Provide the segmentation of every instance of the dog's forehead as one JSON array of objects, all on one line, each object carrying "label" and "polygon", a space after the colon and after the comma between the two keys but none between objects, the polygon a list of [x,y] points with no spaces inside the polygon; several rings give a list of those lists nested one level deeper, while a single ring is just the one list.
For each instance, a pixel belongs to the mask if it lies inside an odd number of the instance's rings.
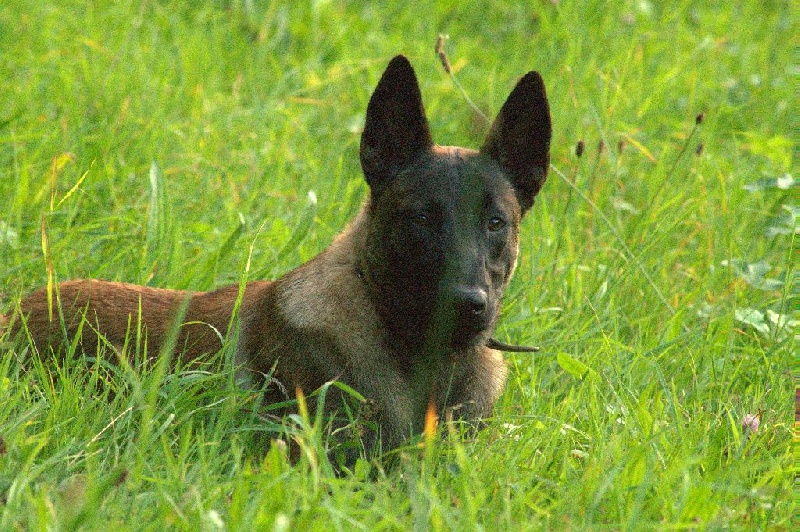
[{"label": "dog's forehead", "polygon": [[382,193],[380,202],[389,210],[402,211],[412,205],[434,204],[452,209],[468,211],[474,214],[489,205],[505,205],[505,210],[518,211],[518,203],[511,183],[502,168],[491,158],[475,150],[459,147],[435,145],[397,175],[390,185],[391,193]]},{"label": "dog's forehead", "polygon": [[483,168],[484,164],[477,164],[482,157],[478,151],[466,148],[454,146],[442,146],[434,145],[431,150],[431,155],[437,166],[448,167],[456,171],[462,171],[474,168],[478,170],[483,170],[489,168]]},{"label": "dog's forehead", "polygon": [[431,150],[432,157],[437,164],[447,167],[450,167],[459,172],[464,172],[477,173],[485,176],[489,178],[504,176],[504,172],[500,165],[490,158],[473,149],[454,146],[442,146],[434,145]]},{"label": "dog's forehead", "polygon": [[451,146],[437,146],[431,149],[432,163],[429,167],[429,171],[434,174],[433,180],[440,188],[456,187],[462,195],[466,187],[468,189],[502,195],[512,190],[510,183],[507,179],[503,170],[494,160],[483,155],[478,151],[466,148]]},{"label": "dog's forehead", "polygon": [[444,146],[434,145],[432,148],[433,155],[444,158],[452,158],[454,161],[467,159],[479,155],[477,151],[472,149],[455,146]]}]

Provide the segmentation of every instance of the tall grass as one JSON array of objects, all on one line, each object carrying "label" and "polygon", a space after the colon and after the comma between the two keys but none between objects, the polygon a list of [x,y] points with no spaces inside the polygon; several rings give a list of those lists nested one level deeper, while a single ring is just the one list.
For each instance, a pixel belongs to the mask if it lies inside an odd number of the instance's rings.
[{"label": "tall grass", "polygon": [[440,144],[480,146],[487,126],[442,69],[433,47],[441,33],[457,80],[482,112],[493,117],[520,75],[539,69],[547,84],[554,124],[551,177],[524,225],[519,268],[506,297],[499,338],[543,347],[538,355],[510,355],[511,377],[488,428],[472,439],[449,438],[404,453],[393,471],[361,462],[351,476],[336,477],[325,461],[322,432],[312,415],[286,420],[305,448],[294,466],[280,447],[267,445],[275,425],[257,414],[258,394],[237,389],[229,375],[187,367],[174,374],[86,359],[37,360],[23,344],[0,343],[0,528],[262,529],[724,528],[789,529],[793,527],[791,402],[796,356],[796,119],[790,39],[796,32],[788,2],[480,2],[416,2],[414,6],[348,2],[47,2],[7,0],[0,11],[0,302],[11,311],[24,293],[47,282],[87,276],[198,291],[251,278],[274,278],[318,253],[347,222],[366,193],[358,162],[359,133],[370,92],[391,55],[407,53],[417,70],[435,138]]}]

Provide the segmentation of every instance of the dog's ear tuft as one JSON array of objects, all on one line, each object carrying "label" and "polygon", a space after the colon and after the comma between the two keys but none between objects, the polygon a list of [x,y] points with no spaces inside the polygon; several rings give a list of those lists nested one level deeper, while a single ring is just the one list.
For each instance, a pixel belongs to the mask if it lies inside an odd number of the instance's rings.
[{"label": "dog's ear tuft", "polygon": [[398,55],[389,63],[369,101],[364,128],[361,139],[360,155],[363,172],[372,192],[376,193],[395,176],[399,169],[410,162],[422,152],[430,149],[433,144],[416,76],[410,63],[404,56]]},{"label": "dog's ear tuft", "polygon": [[538,72],[529,72],[518,83],[506,101],[494,122],[480,152],[494,159],[508,174],[517,193],[523,212],[528,210],[545,181],[549,165],[549,148],[551,136],[551,122],[548,102],[543,81]]}]

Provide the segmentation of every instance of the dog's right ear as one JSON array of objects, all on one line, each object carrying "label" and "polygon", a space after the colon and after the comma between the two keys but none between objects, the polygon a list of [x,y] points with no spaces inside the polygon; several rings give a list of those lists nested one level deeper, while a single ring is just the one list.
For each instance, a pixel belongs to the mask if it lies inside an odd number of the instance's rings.
[{"label": "dog's right ear", "polygon": [[410,63],[404,56],[398,55],[392,59],[382,76],[368,104],[364,129],[361,137],[360,156],[362,167],[366,180],[374,194],[378,193],[397,173],[402,167],[410,162],[422,152],[430,149],[433,143],[424,109],[416,76]]}]

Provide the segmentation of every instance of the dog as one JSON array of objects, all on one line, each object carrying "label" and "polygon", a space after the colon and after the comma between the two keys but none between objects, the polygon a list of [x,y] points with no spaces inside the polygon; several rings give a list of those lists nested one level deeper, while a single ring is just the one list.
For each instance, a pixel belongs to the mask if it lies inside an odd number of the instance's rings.
[{"label": "dog", "polygon": [[[395,448],[422,431],[429,410],[474,424],[489,416],[506,380],[507,369],[500,350],[516,350],[492,338],[503,294],[517,263],[520,219],[530,210],[548,172],[551,119],[544,83],[538,72],[530,72],[519,80],[496,118],[480,151],[433,144],[415,72],[406,57],[397,56],[388,64],[368,104],[359,157],[370,194],[354,220],[321,254],[274,281],[256,281],[207,292],[188,292],[97,280],[74,280],[34,292],[20,302],[20,316],[12,325],[12,335],[26,331],[31,345],[40,353],[58,352],[74,340],[86,354],[95,354],[111,346],[120,353],[138,326],[146,353],[159,353],[172,333],[174,356],[190,362],[220,351],[238,305],[238,340],[233,357],[238,380],[246,382],[265,375],[277,386],[267,386],[267,400],[284,401],[288,390],[312,391],[335,379],[360,393],[372,406],[375,429],[359,452],[375,453]],[[327,400],[328,412],[343,407],[341,400]]]}]

